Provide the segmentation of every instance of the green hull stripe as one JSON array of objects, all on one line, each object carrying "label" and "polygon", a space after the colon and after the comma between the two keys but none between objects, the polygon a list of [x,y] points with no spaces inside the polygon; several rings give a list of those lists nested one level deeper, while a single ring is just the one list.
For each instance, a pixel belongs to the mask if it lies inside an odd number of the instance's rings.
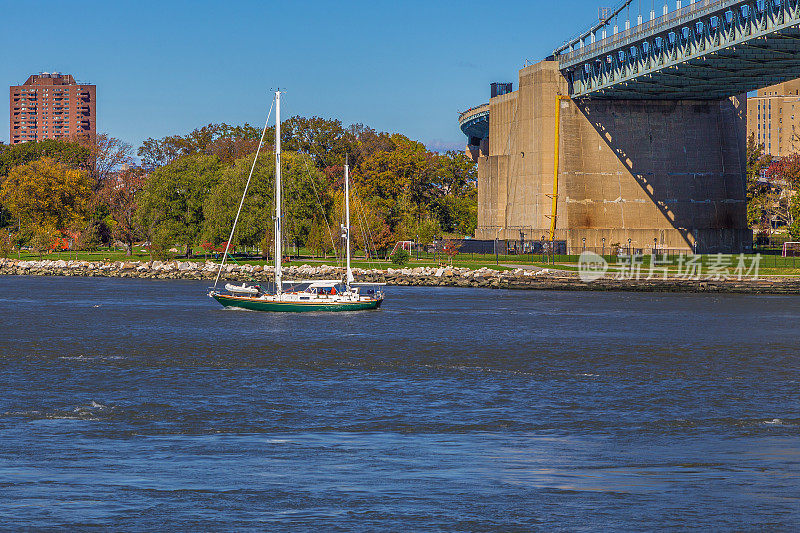
[{"label": "green hull stripe", "polygon": [[276,302],[238,298],[233,298],[220,295],[212,296],[221,304],[225,307],[233,307],[256,311],[281,312],[323,312],[354,311],[376,309],[380,307],[382,300],[375,300],[367,302],[358,302],[334,304],[325,303]]}]

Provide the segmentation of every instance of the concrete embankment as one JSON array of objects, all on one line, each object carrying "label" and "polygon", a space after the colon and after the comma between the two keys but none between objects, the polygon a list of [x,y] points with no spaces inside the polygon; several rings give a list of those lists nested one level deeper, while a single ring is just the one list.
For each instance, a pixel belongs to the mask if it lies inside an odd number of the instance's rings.
[{"label": "concrete embankment", "polygon": [[[592,282],[583,282],[575,272],[548,270],[529,270],[519,269],[500,272],[489,268],[472,269],[452,267],[445,268],[417,267],[416,268],[354,269],[356,282],[379,282],[397,286],[472,287],[505,289],[571,290],[677,292],[717,292],[783,294],[800,294],[800,279],[781,277],[735,280],[642,279],[636,280],[608,277]],[[22,261],[15,259],[0,259],[0,275],[19,275],[107,277],[158,279],[214,280],[219,267],[217,263],[182,261],[160,262],[102,262],[51,260]],[[272,280],[273,270],[270,266],[235,265],[226,265],[222,276],[223,280],[265,282]],[[338,279],[343,277],[343,270],[337,267],[301,265],[284,268],[284,279]]]}]

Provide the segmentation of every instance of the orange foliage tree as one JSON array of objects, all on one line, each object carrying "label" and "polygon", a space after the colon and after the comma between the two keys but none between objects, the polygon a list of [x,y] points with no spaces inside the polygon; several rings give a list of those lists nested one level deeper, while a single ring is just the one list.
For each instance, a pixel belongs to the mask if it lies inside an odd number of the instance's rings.
[{"label": "orange foliage tree", "polygon": [[444,241],[443,252],[448,256],[450,264],[452,265],[453,258],[458,254],[461,247],[464,242],[460,240],[449,239]]}]

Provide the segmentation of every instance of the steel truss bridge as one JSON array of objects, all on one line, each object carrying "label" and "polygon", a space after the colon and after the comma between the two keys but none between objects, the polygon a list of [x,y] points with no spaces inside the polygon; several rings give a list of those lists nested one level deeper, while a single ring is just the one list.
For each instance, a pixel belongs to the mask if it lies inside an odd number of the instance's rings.
[{"label": "steel truss bridge", "polygon": [[800,0],[698,0],[682,6],[680,1],[676,2],[676,9],[669,13],[665,4],[660,18],[651,10],[649,21],[643,22],[640,14],[636,26],[630,27],[629,17],[624,29],[620,31],[619,21],[631,7],[634,0],[626,0],[613,10],[605,12],[598,23],[554,51],[554,57],[569,83],[569,90],[571,98],[630,99],[720,99],[800,77]]}]

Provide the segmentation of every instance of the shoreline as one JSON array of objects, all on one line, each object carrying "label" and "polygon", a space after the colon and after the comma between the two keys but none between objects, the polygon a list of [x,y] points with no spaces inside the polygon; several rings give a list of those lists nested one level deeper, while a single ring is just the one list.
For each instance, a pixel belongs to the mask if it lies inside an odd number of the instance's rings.
[{"label": "shoreline", "polygon": [[[764,294],[800,294],[800,278],[772,276],[756,279],[698,280],[675,278],[659,279],[618,279],[606,277],[590,282],[583,281],[574,271],[516,269],[503,272],[484,267],[476,270],[457,267],[406,267],[402,268],[374,269],[352,269],[356,282],[373,283],[385,283],[392,286],[453,287],[527,290],[666,292],[698,292]],[[152,279],[214,280],[219,267],[218,263],[185,261],[121,262],[95,262],[85,261],[0,259],[0,275],[70,276],[83,277],[108,277]],[[241,282],[266,282],[271,280],[273,273],[272,266],[237,265],[226,265],[221,280]],[[343,277],[344,269],[329,266],[292,265],[284,268],[285,276],[306,279],[337,279]]]}]

